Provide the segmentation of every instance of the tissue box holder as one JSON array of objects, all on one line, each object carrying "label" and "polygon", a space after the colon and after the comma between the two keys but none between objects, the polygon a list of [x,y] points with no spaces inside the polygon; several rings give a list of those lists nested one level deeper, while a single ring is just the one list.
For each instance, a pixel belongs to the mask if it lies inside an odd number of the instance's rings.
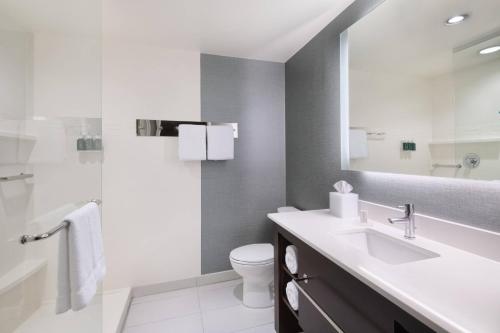
[{"label": "tissue box holder", "polygon": [[358,207],[358,202],[359,198],[358,194],[352,193],[348,193],[330,192],[329,200],[330,202],[330,210],[331,214],[337,217],[342,218],[356,218],[359,216]]}]

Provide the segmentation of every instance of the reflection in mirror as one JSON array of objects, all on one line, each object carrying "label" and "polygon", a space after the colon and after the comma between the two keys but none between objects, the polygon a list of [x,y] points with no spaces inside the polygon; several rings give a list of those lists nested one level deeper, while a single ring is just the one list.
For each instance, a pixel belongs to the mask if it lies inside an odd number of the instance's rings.
[{"label": "reflection in mirror", "polygon": [[342,103],[344,141],[343,148],[343,167],[350,170],[383,172],[492,180],[500,178],[500,0],[461,1],[453,0],[415,0],[405,1],[387,0],[369,14],[349,28],[343,35],[343,98],[346,102]]}]

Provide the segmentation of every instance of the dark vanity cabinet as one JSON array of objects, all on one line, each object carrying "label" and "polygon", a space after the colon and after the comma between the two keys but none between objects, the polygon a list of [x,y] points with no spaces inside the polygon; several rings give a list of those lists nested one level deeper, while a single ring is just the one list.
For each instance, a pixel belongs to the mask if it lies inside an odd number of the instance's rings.
[{"label": "dark vanity cabinet", "polygon": [[[279,226],[275,224],[275,316],[277,333],[293,333],[297,332],[314,333],[376,333],[430,333],[434,331],[331,261]],[[286,267],[284,258],[287,245],[296,245],[298,252],[298,274],[291,274]],[[295,280],[299,290],[299,311],[294,311],[288,303],[285,290],[287,282]]]}]

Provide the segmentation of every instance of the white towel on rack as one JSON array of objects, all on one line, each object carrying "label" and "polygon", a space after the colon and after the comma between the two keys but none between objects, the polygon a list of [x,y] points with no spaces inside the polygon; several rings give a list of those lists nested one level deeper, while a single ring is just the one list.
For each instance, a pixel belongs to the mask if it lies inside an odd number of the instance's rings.
[{"label": "white towel on rack", "polygon": [[234,128],[230,125],[213,125],[207,127],[207,156],[208,160],[234,160]]},{"label": "white towel on rack", "polygon": [[178,128],[179,133],[178,142],[178,149],[179,159],[185,161],[197,161],[206,160],[207,153],[206,148],[207,133],[206,126],[202,125],[181,124]]},{"label": "white towel on rack", "polygon": [[368,157],[368,138],[366,130],[362,129],[350,129],[349,136],[349,147],[350,159],[362,159]]},{"label": "white towel on rack", "polygon": [[285,261],[286,266],[290,272],[291,273],[295,275],[298,271],[297,249],[294,245],[286,246]]},{"label": "white towel on rack", "polygon": [[61,230],[59,242],[58,285],[58,293],[56,303],[56,313],[59,314],[70,310],[77,311],[86,307],[90,302],[94,296],[97,290],[98,284],[103,279],[106,270],[104,257],[99,206],[95,203],[91,202],[67,215],[64,220],[68,223],[67,227]]},{"label": "white towel on rack", "polygon": [[291,281],[287,283],[286,288],[286,293],[287,299],[291,307],[296,311],[299,309],[299,293],[297,288],[294,283]]}]

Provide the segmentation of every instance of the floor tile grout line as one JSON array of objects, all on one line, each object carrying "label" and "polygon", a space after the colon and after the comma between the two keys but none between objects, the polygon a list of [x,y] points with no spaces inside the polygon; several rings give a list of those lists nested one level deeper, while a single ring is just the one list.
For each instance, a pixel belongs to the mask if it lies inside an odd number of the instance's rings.
[{"label": "floor tile grout line", "polygon": [[238,333],[246,331],[252,329],[266,326],[272,324],[274,324],[274,320],[271,322],[263,324],[259,324],[259,325],[246,328],[241,330],[230,332],[231,333]]},{"label": "floor tile grout line", "polygon": [[151,324],[155,324],[168,321],[185,318],[197,315],[198,314],[199,314],[201,318],[201,312],[194,312],[189,314],[178,316],[165,319],[157,320],[152,321],[139,324],[136,324],[124,327],[125,328],[133,328],[147,325]]},{"label": "floor tile grout line", "polygon": [[201,305],[200,290],[200,288],[197,284],[196,289],[196,290],[198,301],[200,312],[201,322],[202,328],[202,332],[204,333],[205,331],[205,327],[204,318]]},{"label": "floor tile grout line", "polygon": [[[180,295],[178,296],[174,296],[167,298],[162,298],[155,300],[135,302],[135,304],[133,299],[130,304],[131,306],[135,305],[148,303],[157,302],[165,300],[178,298],[188,296],[186,295]],[[192,289],[197,287],[189,287],[191,288],[187,288],[175,290],[176,291],[183,290],[187,290]],[[164,294],[164,293],[157,293],[159,294],[154,294],[146,296],[141,296],[144,297],[153,296],[157,295]],[[167,293],[171,293],[169,292],[165,292],[165,295]],[[174,292],[173,290],[172,292]]]}]

